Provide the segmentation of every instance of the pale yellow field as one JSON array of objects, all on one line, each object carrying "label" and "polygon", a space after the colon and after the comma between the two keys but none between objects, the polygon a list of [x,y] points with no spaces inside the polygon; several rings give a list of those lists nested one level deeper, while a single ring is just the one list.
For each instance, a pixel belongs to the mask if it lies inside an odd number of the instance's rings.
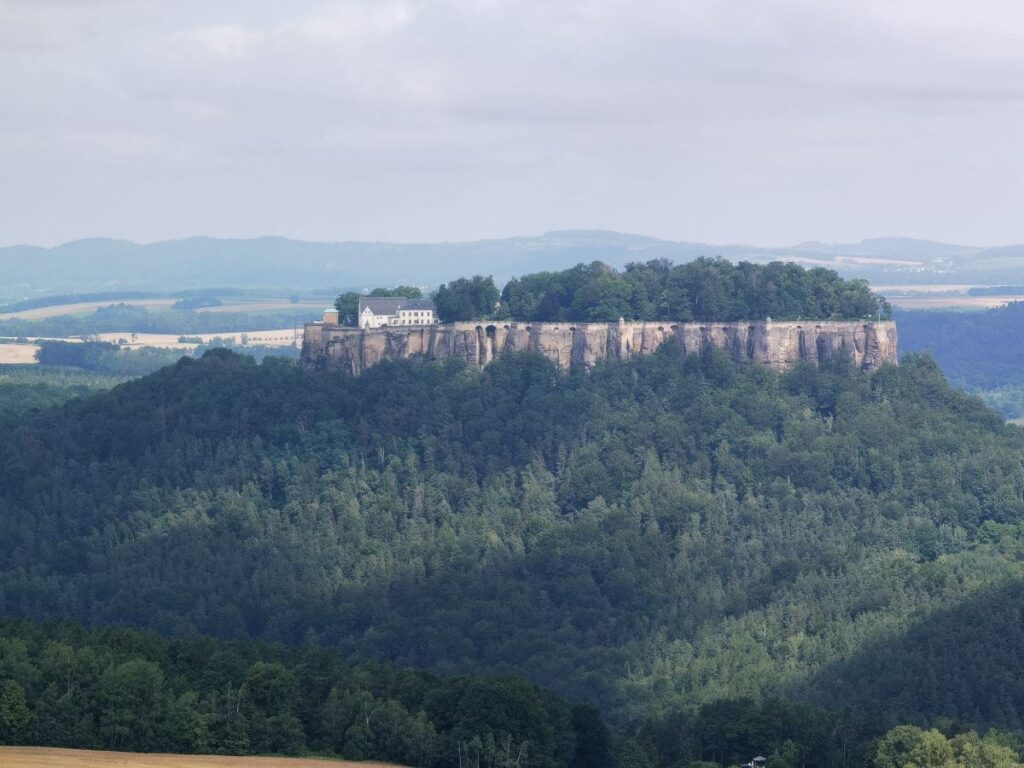
[{"label": "pale yellow field", "polygon": [[964,294],[945,296],[930,296],[924,294],[912,296],[886,296],[889,303],[896,307],[903,309],[986,309],[1004,306],[1014,301],[1024,300],[1023,296],[971,296]]},{"label": "pale yellow field", "polygon": [[301,301],[297,303],[292,303],[288,300],[276,299],[268,300],[246,300],[242,302],[232,303],[225,301],[222,305],[197,309],[196,312],[209,312],[218,313],[275,311],[286,310],[307,310],[313,308],[322,310],[333,302],[327,299],[316,301]]},{"label": "pale yellow field", "polygon": [[264,757],[235,757],[144,754],[20,747],[0,747],[0,765],[4,768],[336,768],[390,768],[383,763],[370,763]]},{"label": "pale yellow field", "polygon": [[35,355],[39,348],[36,344],[28,344],[0,343],[0,364],[16,364],[23,365],[36,363]]},{"label": "pale yellow field", "polygon": [[[184,334],[187,336],[201,338],[205,344],[217,339],[233,339],[235,344],[241,344],[243,334],[249,345],[272,346],[282,347],[290,345],[297,340],[301,345],[302,329],[286,328],[288,329],[257,330],[235,333]],[[130,332],[114,332],[96,335],[99,340],[117,343],[122,339],[126,339],[128,348],[141,348],[146,346],[175,349],[193,349],[197,344],[178,342],[180,334],[161,334],[139,333],[133,338]]]},{"label": "pale yellow field", "polygon": [[[68,315],[86,314],[101,308],[117,304],[124,304],[143,307],[150,310],[167,310],[178,300],[173,298],[159,299],[131,299],[73,303],[30,309],[7,313],[0,313],[0,320],[9,319],[37,320]],[[286,298],[273,298],[263,299],[241,298],[236,301],[226,300],[219,306],[201,308],[195,311],[224,313],[243,312],[271,312],[294,309],[299,310],[322,309],[332,302],[327,299],[311,300],[307,299],[293,304]]]},{"label": "pale yellow field", "polygon": [[952,292],[965,293],[970,289],[983,286],[979,284],[898,284],[896,285],[871,285],[872,290],[884,294],[890,293],[903,295],[919,293],[939,293]]},{"label": "pale yellow field", "polygon": [[125,304],[144,307],[148,309],[167,309],[177,300],[173,299],[148,299],[134,300],[88,302],[50,306],[7,313],[0,313],[0,319],[12,319],[35,320],[68,315],[85,314],[113,304]]}]

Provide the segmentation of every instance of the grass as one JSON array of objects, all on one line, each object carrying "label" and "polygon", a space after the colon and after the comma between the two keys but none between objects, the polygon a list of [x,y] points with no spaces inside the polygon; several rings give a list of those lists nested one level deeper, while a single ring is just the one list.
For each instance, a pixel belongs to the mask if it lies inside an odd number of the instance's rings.
[{"label": "grass", "polygon": [[6,768],[326,768],[331,765],[340,768],[398,768],[380,763],[363,763],[303,758],[206,756],[126,753],[34,747],[0,747],[0,764]]}]

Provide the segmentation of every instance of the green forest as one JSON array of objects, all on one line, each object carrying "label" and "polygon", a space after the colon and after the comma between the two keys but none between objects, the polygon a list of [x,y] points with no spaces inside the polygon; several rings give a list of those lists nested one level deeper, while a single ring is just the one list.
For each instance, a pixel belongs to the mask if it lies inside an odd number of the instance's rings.
[{"label": "green forest", "polygon": [[638,320],[725,321],[776,319],[839,319],[888,318],[892,310],[884,299],[871,292],[866,280],[844,280],[835,271],[823,268],[805,269],[793,263],[777,262],[758,264],[703,257],[679,265],[662,259],[628,265],[621,272],[601,263],[581,264],[560,272],[543,272],[512,279],[502,290],[499,316],[528,321],[614,322],[621,317]]},{"label": "green forest", "polygon": [[902,311],[897,314],[901,348],[907,351],[928,350],[933,354],[946,374],[954,384],[980,394],[993,406],[1009,417],[1024,417],[1024,356],[1017,341],[1024,332],[1024,301],[1017,301],[1001,308],[979,311]]},{"label": "green forest", "polygon": [[[511,279],[500,292],[491,277],[463,278],[441,285],[433,295],[438,318],[443,322],[490,318],[540,322],[568,321],[583,322],[615,322],[621,317],[629,320],[724,321],[778,319],[830,319],[891,318],[891,308],[882,296],[872,293],[866,280],[844,280],[835,271],[823,268],[805,269],[793,263],[773,262],[768,264],[732,263],[719,258],[700,258],[679,265],[665,259],[629,264],[621,271],[597,261],[556,272],[539,272]],[[350,292],[340,295],[335,303],[343,323],[355,325],[360,293]],[[401,286],[392,289],[376,288],[367,295],[421,297],[419,289]]]},{"label": "green forest", "polygon": [[603,742],[602,764],[614,762],[608,730],[591,709],[570,707],[563,701],[524,680],[506,677],[444,677],[378,664],[347,665],[338,654],[309,643],[294,649],[255,643],[217,642],[208,637],[167,640],[150,633],[114,628],[88,631],[74,624],[0,620],[0,742],[128,751],[213,754],[315,754],[359,760],[375,759],[426,767],[512,764],[509,754],[526,766],[562,766]]},{"label": "green forest", "polygon": [[[1015,605],[1013,585],[1024,576],[1024,435],[975,399],[950,388],[930,357],[911,356],[868,376],[843,361],[781,373],[734,363],[714,351],[687,358],[668,346],[651,357],[600,366],[591,374],[564,374],[540,356],[509,356],[480,372],[458,364],[384,363],[358,378],[302,370],[287,360],[253,361],[221,349],[58,408],[0,415],[0,613],[37,619],[67,618],[93,625],[128,624],[172,637],[202,635],[321,646],[352,662],[383,661],[448,675],[513,674],[536,681],[574,705],[596,705],[636,759],[651,760],[659,747],[642,729],[728,701],[787,701],[822,709],[821,723],[848,723],[862,754],[885,729],[907,721],[929,727],[942,717],[981,729],[1022,727],[1024,697],[1016,651],[1024,644],[1020,623],[1002,618]],[[723,759],[724,754],[677,744],[681,760]],[[827,740],[812,764],[833,765],[837,748]],[[968,639],[956,615],[973,610]],[[907,694],[887,696],[882,682]]]},{"label": "green forest", "polygon": [[[125,382],[116,349],[93,345],[48,345],[48,362],[94,369],[10,370],[0,377],[0,614],[0,711],[0,742],[186,752],[314,754],[432,766],[682,768],[739,764],[763,753],[772,767],[1018,765],[1024,744],[1024,627],[1019,597],[1024,581],[1024,432],[948,382],[931,355],[915,354],[867,374],[842,357],[781,372],[731,360],[718,349],[687,356],[677,347],[585,372],[564,372],[540,355],[508,354],[482,371],[457,361],[382,362],[358,377],[215,349]],[[616,272],[598,264],[522,278],[507,285],[497,309],[540,318],[620,316],[626,295],[634,317],[689,311],[684,317],[889,315],[867,288],[826,271],[703,260],[688,271],[659,261]],[[447,283],[442,304],[467,313],[496,300],[486,278]]]}]

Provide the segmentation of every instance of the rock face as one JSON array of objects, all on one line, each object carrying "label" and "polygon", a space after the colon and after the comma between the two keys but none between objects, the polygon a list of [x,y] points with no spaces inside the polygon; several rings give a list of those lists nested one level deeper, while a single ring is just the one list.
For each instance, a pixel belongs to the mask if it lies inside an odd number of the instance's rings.
[{"label": "rock face", "polygon": [[662,343],[679,344],[687,354],[698,352],[705,346],[724,348],[737,362],[746,360],[783,370],[797,361],[817,362],[841,352],[848,354],[856,365],[865,370],[874,370],[886,362],[897,363],[897,330],[894,322],[831,321],[728,323],[625,322],[613,323],[458,323],[444,325],[358,329],[317,322],[305,325],[302,358],[304,366],[320,369],[341,369],[356,375],[382,360],[396,360],[419,356],[433,360],[460,359],[481,368],[507,352],[522,351],[539,352],[564,368],[590,369],[602,359],[624,360],[636,355],[652,354]]}]

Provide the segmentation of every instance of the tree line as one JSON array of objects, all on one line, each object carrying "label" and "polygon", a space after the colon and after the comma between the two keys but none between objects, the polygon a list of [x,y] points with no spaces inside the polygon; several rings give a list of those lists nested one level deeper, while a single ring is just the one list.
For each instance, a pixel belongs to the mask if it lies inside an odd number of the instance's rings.
[{"label": "tree line", "polygon": [[525,681],[511,677],[443,677],[381,664],[348,665],[337,653],[319,647],[313,639],[297,649],[254,643],[229,643],[198,636],[173,640],[122,628],[86,629],[70,623],[38,623],[0,619],[0,743],[127,751],[242,755],[265,754],[316,754],[358,760],[378,760],[425,768],[461,766],[543,768],[611,766],[615,761],[606,725],[590,710],[573,711],[564,701]]},{"label": "tree line", "polygon": [[[487,319],[541,322],[616,322],[620,317],[628,320],[727,321],[775,319],[836,319],[891,318],[891,309],[884,299],[871,291],[866,280],[844,280],[835,271],[823,268],[805,269],[796,264],[777,262],[762,265],[745,262],[734,264],[722,259],[702,258],[677,266],[666,259],[630,264],[621,272],[600,262],[581,264],[563,271],[535,273],[512,279],[500,292],[491,277],[462,278],[440,286],[434,295],[437,315],[442,322]],[[358,302],[359,293],[343,294],[336,303],[343,319],[356,317],[351,307]],[[369,295],[389,295],[388,289],[377,289]]]}]

